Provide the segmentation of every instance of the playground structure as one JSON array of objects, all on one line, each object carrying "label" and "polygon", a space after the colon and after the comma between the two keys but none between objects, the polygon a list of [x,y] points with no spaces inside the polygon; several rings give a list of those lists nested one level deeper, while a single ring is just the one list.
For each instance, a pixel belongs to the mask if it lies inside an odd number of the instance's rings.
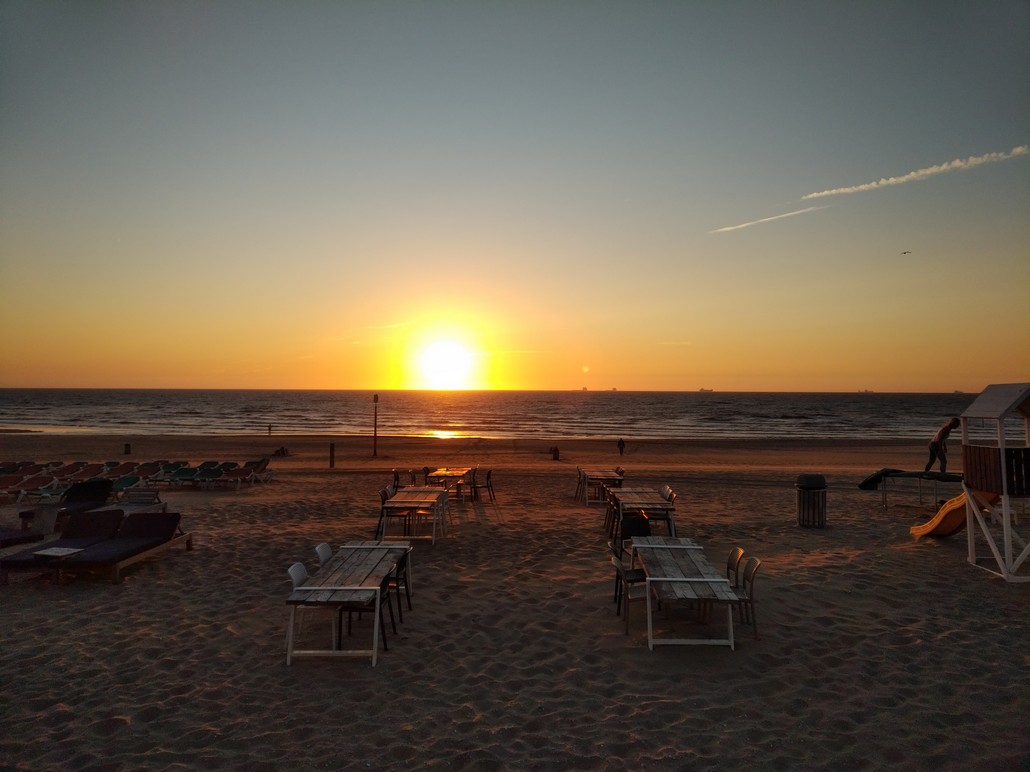
[{"label": "playground structure", "polygon": [[[1010,582],[1030,582],[1030,573],[1019,571],[1030,554],[1030,543],[1016,530],[1017,520],[1012,500],[1030,497],[1030,383],[990,384],[960,416],[963,454],[963,484],[968,544],[968,562]],[[1016,433],[1005,429],[1022,420],[1022,443],[1014,442],[1012,435]],[[991,554],[978,555],[978,534],[982,536]],[[974,442],[971,435],[978,429],[980,434]]]}]

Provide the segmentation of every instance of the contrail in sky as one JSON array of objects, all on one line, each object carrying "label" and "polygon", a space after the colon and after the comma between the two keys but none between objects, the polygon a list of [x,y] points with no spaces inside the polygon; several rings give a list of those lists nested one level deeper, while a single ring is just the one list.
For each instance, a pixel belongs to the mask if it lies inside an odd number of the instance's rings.
[{"label": "contrail in sky", "polygon": [[723,233],[745,228],[755,225],[769,222],[810,212],[823,209],[828,208],[828,204],[823,206],[814,206],[794,211],[741,224],[716,229],[708,232],[711,233]]},{"label": "contrail in sky", "polygon": [[878,181],[847,187],[831,189],[807,194],[801,197],[802,201],[817,198],[867,191],[889,186],[899,185],[954,171],[969,169],[992,163],[1003,161],[1030,153],[1030,145],[1015,146],[1010,152],[997,152],[955,160],[942,164],[916,170],[897,177],[882,178]]}]

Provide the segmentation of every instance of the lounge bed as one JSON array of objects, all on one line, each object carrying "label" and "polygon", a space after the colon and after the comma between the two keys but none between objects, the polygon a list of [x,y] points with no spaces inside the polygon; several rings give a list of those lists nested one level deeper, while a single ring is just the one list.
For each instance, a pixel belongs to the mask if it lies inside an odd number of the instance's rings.
[{"label": "lounge bed", "polygon": [[5,548],[17,545],[41,541],[45,538],[45,533],[38,531],[0,526],[0,548]]},{"label": "lounge bed", "polygon": [[52,529],[61,530],[60,525],[71,513],[87,511],[103,506],[111,495],[113,481],[104,479],[93,479],[72,484],[61,497],[60,502],[40,504],[32,509],[19,512],[23,527],[27,529],[34,525],[34,529],[45,533]]},{"label": "lounge bed", "polygon": [[92,545],[111,538],[117,533],[124,519],[124,513],[120,510],[107,510],[94,512],[75,512],[70,515],[60,538],[22,550],[13,554],[0,558],[0,583],[7,584],[10,571],[37,571],[42,573],[52,571],[57,561],[64,559],[68,550],[83,550]]},{"label": "lounge bed", "polygon": [[192,549],[192,534],[183,532],[181,528],[181,514],[173,512],[135,512],[125,516],[115,536],[93,544],[61,561],[55,566],[60,580],[64,575],[88,572],[106,572],[115,583],[121,582],[121,569],[161,553],[178,544],[184,544],[187,550]]}]

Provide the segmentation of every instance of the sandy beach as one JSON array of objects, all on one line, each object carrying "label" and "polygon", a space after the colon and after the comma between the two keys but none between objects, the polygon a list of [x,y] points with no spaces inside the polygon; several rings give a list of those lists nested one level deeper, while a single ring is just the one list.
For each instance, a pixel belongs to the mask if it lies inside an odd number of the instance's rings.
[{"label": "sandy beach", "polygon": [[[635,441],[620,458],[614,442],[560,442],[556,461],[547,442],[378,437],[375,458],[370,437],[152,437],[0,433],[3,459],[66,460],[250,460],[287,446],[290,455],[272,460],[273,480],[237,490],[167,489],[160,493],[194,536],[193,551],[175,550],[128,569],[121,585],[85,576],[60,585],[31,574],[17,574],[0,591],[4,731],[0,737],[0,767],[15,769],[587,769],[1027,769],[1030,764],[1030,584],[1008,584],[966,563],[966,536],[915,541],[907,529],[928,519],[955,490],[898,486],[885,512],[879,492],[860,491],[856,483],[879,468],[922,469],[926,449],[921,442],[825,441]],[[366,659],[285,662],[287,567],[297,560],[316,570],[315,544],[371,537],[378,515],[377,489],[390,482],[392,469],[474,465],[493,470],[498,502],[454,504],[448,538],[414,546],[414,603],[374,669]],[[673,646],[649,650],[639,604],[628,637],[612,602],[613,575],[600,509],[573,500],[577,466],[618,464],[636,485],[669,484],[676,492],[679,535],[698,539],[716,566],[736,544],[763,561],[756,588],[760,640],[739,626],[737,647]],[[803,472],[824,474],[828,485],[826,529],[797,527],[794,479]],[[305,618],[303,635],[328,638],[329,623],[314,613]],[[0,523],[15,526],[22,504],[0,505]]]}]

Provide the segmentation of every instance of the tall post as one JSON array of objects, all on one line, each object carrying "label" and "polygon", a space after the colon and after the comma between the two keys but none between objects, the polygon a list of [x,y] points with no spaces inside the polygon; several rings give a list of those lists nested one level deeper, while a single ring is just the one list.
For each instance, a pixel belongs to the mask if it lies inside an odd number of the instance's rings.
[{"label": "tall post", "polygon": [[374,420],[373,443],[373,457],[377,457],[377,428],[378,406],[379,394],[373,394],[374,412]]}]

